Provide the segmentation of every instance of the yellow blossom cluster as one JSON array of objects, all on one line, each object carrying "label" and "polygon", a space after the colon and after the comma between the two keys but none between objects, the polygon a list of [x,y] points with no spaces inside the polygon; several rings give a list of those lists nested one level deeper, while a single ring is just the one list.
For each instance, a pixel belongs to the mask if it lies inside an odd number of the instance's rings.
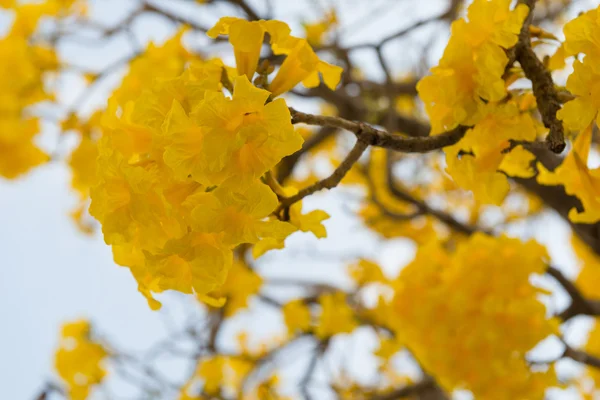
[{"label": "yellow blossom cluster", "polygon": [[485,0],[476,0],[469,6],[467,20],[463,19],[453,22],[452,35],[438,66],[432,69],[432,75],[421,80],[418,85],[419,93],[431,121],[433,134],[464,125],[475,125],[460,142],[445,149],[448,167],[447,171],[459,186],[472,191],[477,203],[501,205],[509,190],[507,176],[530,177],[536,173],[531,166],[534,156],[521,147],[510,148],[511,141],[534,141],[542,130],[539,123],[528,112],[525,99],[512,100],[506,103],[500,103],[507,95],[506,84],[503,78],[508,61],[506,50],[515,45],[524,19],[528,12],[527,6],[520,4],[514,10],[510,10],[510,0],[493,1]]},{"label": "yellow blossom cluster", "polygon": [[218,306],[224,306],[224,316],[230,317],[247,307],[249,298],[259,292],[262,286],[263,281],[261,277],[257,274],[246,264],[241,261],[236,259],[233,263],[230,271],[223,285],[219,288],[207,295],[202,295],[201,298],[204,302]]},{"label": "yellow blossom cluster", "polygon": [[515,45],[524,19],[529,11],[526,5],[520,4],[514,10],[510,10],[511,0],[475,0],[468,8],[467,19],[460,19],[453,22],[451,36],[442,58],[437,66],[431,70],[433,74],[420,80],[417,88],[431,121],[432,133],[436,134],[454,128],[459,125],[473,125],[479,121],[485,113],[485,104],[489,102],[497,102],[506,96],[505,82],[502,77],[509,60],[505,50]]},{"label": "yellow blossom cluster", "polygon": [[[237,337],[240,350],[240,354],[234,355],[210,355],[200,360],[193,375],[182,388],[179,400],[206,399],[217,397],[227,394],[236,394],[240,399],[249,400],[257,400],[270,399],[284,400],[288,398],[276,395],[279,379],[277,375],[272,375],[257,384],[252,392],[248,391],[248,375],[254,367],[267,359],[271,347],[278,343],[260,344],[257,348],[253,349],[248,346],[248,338],[246,332],[241,332]],[[201,386],[201,391],[197,390]]]},{"label": "yellow blossom cluster", "polygon": [[566,24],[564,28],[565,39],[564,46],[565,56],[584,54],[583,61],[575,60],[573,73],[568,77],[567,88],[577,98],[566,103],[562,109],[557,113],[558,118],[563,120],[566,128],[576,131],[582,130],[595,120],[599,123],[598,114],[600,107],[600,44],[598,40],[600,36],[600,6],[583,14]]},{"label": "yellow blossom cluster", "polygon": [[[552,34],[525,21],[529,7],[513,0],[472,0],[464,18],[453,21],[449,42],[439,64],[416,85],[432,130],[428,138],[411,75],[395,83],[386,67],[382,45],[401,36],[402,32],[379,43],[342,47],[324,44],[338,17],[332,12],[313,24],[304,24],[306,38],[295,37],[286,23],[254,17],[252,7],[239,3],[252,21],[224,16],[210,29],[194,26],[214,39],[224,35],[233,49],[235,67],[188,51],[182,42],[190,28],[181,29],[162,45],[153,44],[127,62],[128,71],[103,108],[85,119],[75,109],[67,110],[61,131],[77,133],[78,142],[66,159],[80,203],[73,213],[83,231],[92,230],[85,222],[86,211],[101,224],[103,237],[118,265],[128,268],[151,309],[161,308],[156,294],[176,290],[204,303],[203,328],[188,327],[183,334],[199,341],[192,371],[177,388],[180,400],[219,398],[280,399],[278,371],[262,368],[266,364],[275,365],[275,354],[298,339],[309,337],[319,344],[299,390],[307,392],[337,335],[352,334],[362,325],[373,327],[377,346],[371,349],[380,379],[373,387],[350,379],[337,385],[333,377],[328,385],[343,398],[392,397],[403,390],[424,398],[430,389],[449,393],[465,389],[478,399],[543,399],[547,388],[559,386],[553,362],[533,366],[527,359],[530,351],[546,338],[559,334],[560,320],[550,315],[543,301],[548,292],[536,286],[534,277],[548,272],[548,252],[538,242],[488,234],[487,205],[495,205],[500,227],[523,220],[552,202],[513,188],[523,179],[532,184],[560,186],[582,204],[568,213],[571,222],[590,224],[600,221],[600,168],[589,168],[595,126],[600,120],[600,8],[582,14],[564,27],[566,39],[554,56],[536,64],[550,83],[544,88],[565,105],[556,116],[575,134],[572,148],[557,167],[546,168],[540,141],[548,115],[520,50],[531,50],[544,39],[559,41]],[[291,234],[301,231],[325,239],[327,212],[318,209],[303,213],[303,198],[339,183],[362,189],[359,215],[366,227],[386,239],[409,238],[417,249],[415,258],[394,277],[388,277],[376,262],[361,258],[347,268],[353,287],[347,291],[324,283],[263,278],[250,259],[283,247]],[[50,73],[62,69],[52,49],[36,43],[33,36],[40,20],[85,12],[84,0],[48,0],[25,4],[15,0],[0,0],[0,5],[15,12],[14,25],[0,42],[0,54],[7,60],[0,69],[9,79],[0,79],[0,175],[12,179],[49,158],[33,143],[41,122],[29,109],[52,96],[45,86]],[[104,363],[111,354],[91,333],[87,320],[65,324],[54,364],[70,398],[84,400],[105,377]],[[221,342],[232,318],[251,307],[254,297],[280,312],[286,333],[271,337],[256,349],[249,348],[247,332],[238,336],[239,351],[224,350]],[[387,78],[384,84],[352,72],[343,88],[335,92],[343,70],[318,58],[326,50],[351,68],[353,50],[370,47],[376,49]],[[585,298],[596,300],[599,256],[578,240],[572,246],[584,265],[575,283]],[[310,97],[316,94],[326,102],[318,116],[290,110],[284,94],[301,85],[319,90],[293,93]],[[344,129],[353,132],[368,157],[339,157]],[[567,56],[577,56],[565,90],[555,87],[548,70],[563,68]],[[413,356],[410,362],[422,369],[426,378],[416,381],[400,372],[394,356]],[[146,3],[130,17],[152,11],[181,24],[184,18]],[[306,291],[301,295],[265,290],[262,284],[296,286]],[[585,350],[594,355],[600,347],[600,327],[594,326]],[[512,84],[525,73],[511,64],[519,61],[534,87],[516,90]],[[318,172],[322,158],[334,165],[334,185]],[[521,29],[538,40],[517,43]],[[318,126],[320,131],[294,127],[292,122]],[[586,376],[598,382],[600,374],[588,370]],[[299,170],[309,178],[296,181]],[[440,20],[459,11],[450,9]],[[174,344],[164,351],[179,351]]]},{"label": "yellow blossom cluster", "polygon": [[318,297],[319,312],[314,319],[307,304],[300,300],[293,300],[284,305],[282,309],[284,320],[290,335],[300,332],[304,332],[313,331],[318,338],[325,340],[337,334],[350,333],[358,326],[358,321],[352,308],[348,303],[345,292],[334,292],[332,293],[324,293]]},{"label": "yellow blossom cluster", "polygon": [[542,399],[546,388],[557,383],[553,372],[532,372],[525,358],[526,353],[547,336],[558,333],[558,321],[547,317],[545,307],[537,298],[542,291],[530,283],[530,275],[544,273],[547,254],[543,247],[532,241],[526,243],[506,237],[495,238],[477,233],[459,244],[454,252],[449,252],[435,242],[420,248],[413,262],[403,269],[394,285],[396,291],[390,320],[399,339],[413,354],[426,371],[434,375],[439,383],[447,390],[462,389],[470,390],[476,398],[495,399],[517,398]]},{"label": "yellow blossom cluster", "polygon": [[187,29],[183,28],[163,44],[159,46],[151,42],[143,53],[130,62],[128,72],[123,79],[120,86],[115,90],[111,97],[112,107],[108,111],[98,110],[85,120],[73,112],[62,122],[62,133],[75,132],[78,138],[78,143],[72,151],[69,157],[68,162],[72,175],[72,186],[79,196],[80,200],[72,215],[79,228],[86,233],[92,233],[94,229],[90,222],[86,218],[85,212],[89,206],[90,188],[96,184],[96,175],[98,151],[98,144],[103,128],[103,119],[110,118],[110,112],[114,112],[117,105],[126,106],[128,102],[132,101],[140,97],[147,88],[148,82],[152,82],[154,78],[169,79],[175,78],[183,73],[185,65],[195,57],[186,50],[182,43],[182,37]]},{"label": "yellow blossom cluster", "polygon": [[99,384],[105,376],[106,372],[102,364],[108,353],[102,345],[91,339],[91,328],[89,322],[84,320],[80,320],[65,324],[62,328],[60,346],[55,356],[55,367],[59,375],[67,386],[68,395],[71,400],[83,400],[87,398],[93,386]]},{"label": "yellow blossom cluster", "polygon": [[537,181],[545,185],[562,185],[567,193],[578,197],[584,207],[582,213],[575,208],[570,210],[568,216],[571,221],[579,223],[592,223],[600,220],[600,168],[592,169],[588,168],[588,159],[592,138],[592,125],[588,125],[586,129],[579,134],[573,144],[573,148],[565,158],[561,165],[552,171],[548,171],[541,163],[537,163],[538,170]]},{"label": "yellow blossom cluster", "polygon": [[57,56],[50,46],[41,42],[31,42],[30,37],[36,30],[40,19],[45,16],[54,17],[69,4],[53,0],[31,4],[19,4],[15,1],[3,3],[1,7],[10,9],[14,16],[12,26],[6,35],[0,39],[0,55],[3,61],[0,66],[1,78],[0,83],[0,176],[13,179],[27,172],[32,168],[48,161],[49,156],[37,146],[34,140],[40,129],[40,121],[31,110],[31,106],[46,100],[52,99],[52,94],[48,88],[47,81],[58,68]]},{"label": "yellow blossom cluster", "polygon": [[507,176],[525,178],[534,176],[535,172],[531,164],[536,157],[521,146],[510,149],[510,140],[531,141],[535,140],[539,131],[539,124],[533,119],[529,113],[521,113],[517,105],[511,102],[503,105],[488,105],[482,108],[483,116],[474,128],[469,130],[460,142],[445,149],[447,165],[446,170],[460,187],[471,190],[476,201],[482,204],[490,204],[501,205],[509,191],[509,184]]},{"label": "yellow blossom cluster", "polygon": [[[279,203],[277,195],[290,196],[289,191],[263,182],[265,176],[286,156],[300,150],[303,139],[292,127],[290,113],[284,100],[272,98],[303,80],[312,80],[320,72],[338,69],[318,60],[305,40],[292,37],[286,24],[278,21],[249,22],[225,17],[208,34],[229,33],[237,61],[237,73],[227,68],[218,60],[190,60],[180,46],[181,33],[161,48],[151,47],[146,56],[134,63],[122,86],[111,98],[101,122],[103,134],[98,144],[97,183],[92,189],[90,212],[101,223],[106,243],[112,245],[115,261],[120,265],[129,267],[152,308],[160,306],[151,293],[172,290],[195,294],[214,305],[222,303],[220,288],[232,264],[232,249],[241,244],[258,244],[257,256],[272,248],[281,248],[286,237],[296,230],[311,231],[321,238],[326,234],[321,222],[328,215],[318,210],[302,216],[299,202],[289,210],[289,222],[280,221],[272,215]],[[280,71],[270,87],[281,87],[275,93],[254,86],[249,80],[255,73],[265,32],[269,32],[275,50],[289,53],[281,68],[293,68],[297,61],[302,68],[296,81],[289,81],[290,73]],[[159,63],[164,74],[147,86],[154,63]],[[233,81],[231,97],[225,95],[223,80]],[[145,80],[135,76],[137,70],[144,71]],[[331,77],[327,74],[325,81],[335,85]]]},{"label": "yellow blossom cluster", "polygon": [[292,89],[301,82],[306,87],[315,87],[319,85],[321,76],[325,84],[331,89],[335,89],[340,80],[342,68],[321,61],[307,40],[290,35],[290,29],[288,25],[279,21],[248,21],[233,17],[224,17],[208,32],[208,36],[215,37],[221,34],[229,35],[229,40],[234,49],[238,74],[244,74],[251,80],[256,71],[264,38],[265,33],[269,33],[271,48],[274,54],[286,56],[275,77],[268,87],[273,98]]},{"label": "yellow blossom cluster", "polygon": [[120,117],[116,111],[103,122],[104,134],[99,144],[99,183],[92,189],[90,213],[101,222],[105,241],[113,246],[116,263],[130,267],[140,286],[154,309],[159,305],[150,295],[150,291],[158,292],[169,289],[204,295],[223,284],[232,260],[232,247],[242,243],[256,243],[263,237],[288,234],[293,229],[284,222],[263,220],[274,211],[278,203],[276,195],[258,179],[284,156],[296,151],[301,144],[290,123],[289,112],[282,99],[264,105],[269,93],[251,85],[244,76],[236,78],[233,98],[227,98],[220,90],[221,66],[216,62],[198,62],[179,77],[156,84],[154,90],[127,104]]}]

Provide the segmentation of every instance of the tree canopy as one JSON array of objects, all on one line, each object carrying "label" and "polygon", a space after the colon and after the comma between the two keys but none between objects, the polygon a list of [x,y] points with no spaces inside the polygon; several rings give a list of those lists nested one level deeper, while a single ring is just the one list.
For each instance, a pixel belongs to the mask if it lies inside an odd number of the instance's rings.
[{"label": "tree canopy", "polygon": [[[102,334],[102,327],[85,318],[64,323],[54,361],[56,378],[42,384],[38,399],[334,399],[505,399],[596,398],[600,391],[600,259],[600,113],[600,7],[592,0],[523,0],[357,1],[130,0],[112,17],[98,18],[102,2],[90,0],[0,1],[10,21],[0,41],[0,177],[12,181],[53,163],[65,163],[72,173],[72,191],[79,201],[71,216],[83,235],[99,235],[112,251],[115,264],[130,270],[141,297],[158,313],[164,303],[184,299],[191,312],[183,327],[141,354],[130,352]],[[530,228],[553,216],[561,219],[571,234],[570,248],[580,267],[574,272],[557,262]],[[85,63],[85,58],[116,38],[125,42],[126,53],[104,63]],[[171,33],[165,42],[146,42],[135,34],[141,20],[148,26],[168,25]],[[593,322],[583,343],[567,340],[577,318]],[[384,246],[400,249],[406,261],[381,257]],[[253,314],[253,324],[242,326],[235,320],[244,313]],[[359,357],[356,366],[334,357],[354,353]],[[329,240],[337,228],[336,237],[352,247],[337,246]],[[89,101],[100,90],[106,91],[96,105]],[[559,240],[548,230],[542,243]],[[548,344],[554,350],[534,351]]]}]

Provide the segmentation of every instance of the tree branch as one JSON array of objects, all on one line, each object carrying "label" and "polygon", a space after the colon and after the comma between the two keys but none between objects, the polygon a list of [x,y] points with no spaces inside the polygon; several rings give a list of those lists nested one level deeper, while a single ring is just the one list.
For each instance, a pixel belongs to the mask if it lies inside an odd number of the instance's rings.
[{"label": "tree branch", "polygon": [[564,352],[563,357],[569,358],[580,363],[596,368],[600,368],[600,358],[591,355],[586,352],[580,350],[574,349],[565,343],[566,348]]},{"label": "tree branch", "polygon": [[530,11],[527,18],[524,23],[519,36],[519,40],[515,48],[515,55],[521,66],[526,76],[532,83],[532,88],[544,125],[549,129],[549,133],[546,138],[546,142],[550,150],[556,153],[560,153],[565,149],[564,129],[561,121],[557,119],[556,115],[557,111],[562,107],[550,73],[536,55],[531,45],[529,29],[533,16],[533,12],[536,0],[520,0],[519,4],[525,4],[529,7]]},{"label": "tree branch", "polygon": [[563,273],[555,267],[549,266],[547,270],[548,275],[552,276],[565,290],[571,299],[571,304],[562,312],[557,315],[564,321],[566,321],[578,315],[583,315],[596,316],[600,315],[600,302],[586,299],[577,287],[572,281],[565,277]]},{"label": "tree branch", "polygon": [[425,379],[420,382],[414,384],[408,385],[403,387],[384,394],[378,394],[371,397],[370,396],[370,400],[395,400],[418,395],[433,388],[436,384],[430,379]]},{"label": "tree branch", "polygon": [[352,149],[347,156],[329,177],[319,181],[314,184],[299,191],[296,195],[282,199],[280,204],[275,213],[277,216],[283,210],[287,210],[293,204],[314,193],[323,189],[331,189],[337,186],[352,167],[358,160],[363,153],[368,148],[368,144],[363,141],[359,138]]},{"label": "tree branch", "polygon": [[326,116],[321,116],[300,112],[290,107],[293,124],[302,123],[310,125],[337,127],[354,133],[356,137],[369,145],[380,147],[402,152],[413,153],[425,153],[444,148],[458,143],[470,128],[465,126],[460,126],[450,131],[437,135],[425,137],[405,137],[400,135],[396,135],[377,129],[363,122],[355,122],[338,117]]},{"label": "tree branch", "polygon": [[295,166],[301,157],[320,144],[335,134],[337,131],[336,127],[324,126],[316,133],[307,139],[303,144],[301,149],[295,153],[282,159],[277,168],[277,180],[282,183],[291,175]]}]

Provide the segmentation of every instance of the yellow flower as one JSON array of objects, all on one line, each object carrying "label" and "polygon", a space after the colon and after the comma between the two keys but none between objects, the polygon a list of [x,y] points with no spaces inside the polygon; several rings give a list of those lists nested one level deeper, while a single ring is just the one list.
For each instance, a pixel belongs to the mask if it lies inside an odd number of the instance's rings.
[{"label": "yellow flower", "polygon": [[145,88],[157,78],[173,78],[180,75],[184,69],[185,63],[194,57],[183,47],[181,40],[187,29],[183,27],[179,32],[160,46],[150,43],[144,53],[129,64],[129,71],[121,83],[120,87],[114,92],[112,96],[119,104],[124,105],[131,100],[136,100],[141,94]]},{"label": "yellow flower", "polygon": [[[247,307],[249,298],[255,295],[260,291],[262,284],[262,278],[258,275],[247,265],[240,260],[236,260],[228,274],[223,286],[207,294],[209,302],[214,299],[225,299],[225,316],[230,317]],[[199,298],[206,301],[206,296]]]},{"label": "yellow flower", "polygon": [[485,102],[498,101],[506,95],[505,83],[502,78],[508,59],[504,51],[516,43],[522,22],[527,14],[527,6],[519,5],[515,10],[509,11],[510,0],[491,1],[485,0],[475,0],[468,9],[468,21],[463,19],[455,21],[452,25],[451,37],[438,66],[432,69],[432,75],[422,79],[417,86],[420,97],[424,101],[426,110],[431,120],[433,134],[454,128],[460,124],[473,126],[479,119]]},{"label": "yellow flower", "polygon": [[245,20],[233,17],[223,17],[217,23],[207,34],[214,39],[220,34],[229,35],[229,40],[234,49],[238,74],[245,75],[251,81],[257,67],[265,32],[270,33],[272,50],[277,55],[283,54],[287,56],[269,87],[272,97],[276,97],[285,92],[290,90],[301,82],[307,87],[316,87],[320,84],[319,72],[322,76],[324,82],[332,91],[337,85],[341,77],[341,68],[320,60],[306,39],[302,39],[290,36],[290,29],[287,24],[274,20],[266,21],[262,20],[249,22]]},{"label": "yellow flower", "polygon": [[347,302],[345,293],[341,292],[324,294],[319,297],[319,303],[321,306],[321,312],[318,318],[315,330],[316,336],[323,340],[335,335],[345,333],[351,333],[358,325],[354,316],[354,312]]},{"label": "yellow flower", "polygon": [[90,326],[88,321],[81,320],[66,324],[62,327],[61,338],[61,344],[55,355],[55,367],[60,377],[66,383],[69,398],[73,400],[85,400],[88,396],[89,392],[93,385],[99,384],[105,376],[106,372],[102,364],[108,353],[101,345],[90,338]]},{"label": "yellow flower", "polygon": [[523,4],[519,4],[514,10],[510,10],[511,0],[475,0],[468,9],[467,17],[469,30],[474,34],[467,36],[469,44],[476,47],[486,42],[490,42],[504,48],[509,48],[516,44],[518,34],[519,34],[524,20],[530,11],[527,6]]},{"label": "yellow flower", "polygon": [[506,175],[522,177],[530,177],[536,174],[530,164],[535,157],[518,145],[507,154],[503,153],[510,145],[510,140],[534,141],[537,135],[536,125],[529,113],[521,114],[514,104],[510,103],[502,106],[487,106],[487,113],[474,128],[468,131],[463,139],[458,143],[445,149],[448,172],[459,186],[472,190],[477,201],[484,204],[493,204],[500,205],[509,191],[509,185]]},{"label": "yellow flower", "polygon": [[284,321],[290,335],[294,335],[298,332],[305,332],[309,330],[311,323],[311,317],[310,310],[302,300],[298,299],[299,300],[294,300],[287,303],[282,307],[282,310]]},{"label": "yellow flower", "polygon": [[566,103],[561,110],[558,111],[557,117],[563,121],[567,129],[578,131],[582,130],[595,120],[597,125],[600,126],[600,116],[598,112],[600,109],[600,68],[593,65],[592,60],[586,57],[583,62],[576,60],[573,65],[574,69],[573,73],[569,77],[567,83],[567,88],[576,98]]},{"label": "yellow flower", "polygon": [[548,171],[542,164],[538,162],[537,167],[539,171],[537,178],[538,182],[547,185],[563,185],[567,193],[579,198],[583,206],[583,211],[579,212],[576,208],[571,209],[568,216],[571,221],[578,223],[593,223],[600,220],[600,168],[593,169],[589,169],[587,165],[591,142],[592,134],[592,123],[587,128],[578,135],[573,144],[573,148],[570,153],[566,156],[562,164],[553,171]]},{"label": "yellow flower", "polygon": [[101,141],[98,167],[101,172],[97,185],[92,188],[91,193],[92,202],[90,208],[90,214],[101,222],[105,240],[107,244],[121,244],[130,240],[135,235],[140,234],[141,241],[154,248],[160,248],[169,237],[164,228],[170,229],[162,219],[165,212],[165,205],[157,189],[157,182],[158,173],[154,165],[130,165],[118,154],[102,145],[107,139],[103,137]]},{"label": "yellow flower", "polygon": [[[314,210],[302,215],[302,201],[298,201],[290,206],[288,213],[289,219],[289,224],[283,225],[271,235],[255,244],[253,248],[253,257],[258,258],[268,251],[275,249],[280,249],[284,248],[285,239],[290,235],[298,230],[304,232],[311,232],[317,238],[323,238],[327,237],[327,232],[325,227],[322,222],[330,218],[329,214],[322,210]],[[281,188],[283,193],[288,198],[294,195],[299,191],[292,187]]]},{"label": "yellow flower", "polygon": [[172,135],[172,140],[182,142],[173,148],[167,147],[165,161],[177,170],[187,158],[198,157],[193,170],[183,168],[182,175],[188,173],[199,182],[211,185],[219,184],[228,179],[232,179],[241,184],[247,184],[261,176],[276,165],[282,158],[299,150],[303,142],[302,138],[293,128],[289,111],[284,100],[280,99],[265,104],[270,92],[254,87],[244,75],[235,79],[234,93],[231,99],[218,92],[207,92],[203,103],[192,113],[191,117],[199,128],[192,128],[186,135],[178,134]]},{"label": "yellow flower", "polygon": [[600,7],[587,11],[569,22],[563,28],[565,36],[564,46],[566,55],[574,55],[582,52],[588,59],[589,65],[597,65],[600,60],[600,48],[599,44],[600,32],[600,25],[599,21],[600,15]]},{"label": "yellow flower", "polygon": [[350,265],[348,269],[350,277],[354,280],[354,282],[360,286],[372,283],[387,283],[388,280],[383,273],[379,265],[369,260],[361,259],[357,264]]},{"label": "yellow flower", "polygon": [[304,23],[303,26],[306,33],[306,38],[308,42],[311,46],[320,46],[323,42],[323,38],[328,31],[334,27],[337,23],[337,17],[335,12],[336,11],[332,10],[324,16],[322,20],[312,23]]},{"label": "yellow flower", "polygon": [[[478,233],[459,243],[454,253],[449,252],[436,242],[419,248],[414,261],[402,270],[394,286],[396,290],[392,315],[388,319],[401,342],[408,348],[425,370],[431,373],[445,390],[451,391],[458,388],[470,390],[476,398],[494,399],[517,398],[542,398],[547,387],[558,384],[553,371],[535,372],[529,366],[525,356],[536,344],[550,335],[558,333],[559,322],[552,318],[548,318],[546,308],[538,297],[544,292],[531,284],[530,275],[545,272],[547,255],[543,247],[532,241],[523,243],[517,239],[503,237],[495,238]],[[500,387],[493,382],[503,382]],[[516,327],[530,327],[525,330]]]},{"label": "yellow flower", "polygon": [[207,33],[208,37],[215,38],[220,35],[229,35],[229,41],[233,47],[237,66],[237,71],[239,75],[245,75],[251,81],[257,67],[265,33],[269,33],[272,46],[288,39],[291,31],[287,24],[279,21],[249,21],[234,17],[222,17]]},{"label": "yellow flower", "polygon": [[399,199],[390,191],[387,173],[387,150],[382,148],[372,148],[368,168],[368,177],[371,181],[370,196],[361,209],[359,214],[368,227],[386,238],[403,237],[409,238],[420,244],[426,243],[439,235],[434,226],[433,219],[429,217],[408,218],[399,220],[388,214],[393,213],[401,216],[410,215],[416,211],[415,206]]},{"label": "yellow flower", "polygon": [[600,282],[600,256],[593,251],[589,246],[574,234],[572,234],[571,240],[571,244],[580,265],[580,270],[575,283],[585,297],[592,299],[600,299],[600,291],[598,291],[598,285]]},{"label": "yellow flower", "polygon": [[50,99],[52,95],[47,91],[44,82],[47,78],[47,73],[54,71],[57,67],[56,56],[54,52],[48,48],[29,43],[26,37],[10,35],[0,39],[0,58],[6,60],[0,66],[0,75],[4,78],[0,79],[0,113],[3,117],[0,121],[0,176],[13,179],[46,162],[50,158],[34,143],[35,137],[39,131],[39,122],[37,118],[30,117],[29,107],[41,101]]},{"label": "yellow flower", "polygon": [[222,235],[214,234],[197,233],[193,232],[179,239],[173,239],[168,242],[161,251],[154,255],[146,254],[147,270],[153,278],[151,290],[159,292],[165,290],[175,290],[185,293],[194,293],[203,296],[222,286],[232,265],[232,252],[229,247],[223,243]]},{"label": "yellow flower", "polygon": [[225,361],[226,361],[225,357],[219,355],[215,355],[201,361],[198,367],[197,376],[203,380],[204,382],[203,388],[206,393],[210,395],[214,395],[218,393],[224,382],[225,377],[224,374]]},{"label": "yellow flower", "polygon": [[274,220],[267,221],[263,220],[274,211],[278,204],[277,196],[272,192],[270,188],[258,181],[242,189],[223,184],[211,192],[194,194],[189,201],[194,207],[191,214],[192,218],[192,226],[195,231],[206,233],[216,233],[225,232],[225,242],[232,246],[244,243],[256,243],[263,237],[268,237],[271,230],[276,229],[279,225],[287,223]]},{"label": "yellow flower", "polygon": [[292,89],[301,82],[308,88],[317,87],[320,82],[319,74],[321,75],[324,83],[330,89],[334,91],[341,78],[342,68],[325,62],[320,60],[308,42],[304,39],[294,38],[290,38],[285,44],[274,49],[275,54],[285,54],[286,57],[275,77],[271,83],[269,88],[273,97],[277,96]]},{"label": "yellow flower", "polygon": [[33,138],[39,131],[38,119],[20,119],[4,118],[0,120],[0,175],[11,180],[27,172],[32,168],[48,161],[49,156],[45,153],[33,143]]},{"label": "yellow flower", "polygon": [[82,136],[78,145],[71,154],[68,162],[73,174],[72,181],[72,187],[79,192],[82,197],[88,197],[90,188],[96,183],[96,160],[98,153],[97,145],[89,136]]}]

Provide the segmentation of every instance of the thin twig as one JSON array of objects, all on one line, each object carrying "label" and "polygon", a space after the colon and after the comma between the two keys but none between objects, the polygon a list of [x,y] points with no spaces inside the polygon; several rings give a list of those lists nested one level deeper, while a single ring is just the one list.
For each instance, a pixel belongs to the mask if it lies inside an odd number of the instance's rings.
[{"label": "thin twig", "polygon": [[352,167],[359,159],[363,153],[368,148],[368,144],[359,138],[352,149],[347,156],[334,171],[331,175],[324,179],[319,181],[312,185],[301,190],[295,195],[283,199],[275,213],[277,215],[283,210],[288,209],[291,205],[316,192],[325,189],[331,189],[337,186]]},{"label": "thin twig", "polygon": [[600,302],[589,300],[585,298],[577,286],[563,274],[560,270],[553,266],[549,266],[546,271],[548,275],[552,276],[565,290],[571,299],[571,304],[565,310],[558,314],[558,317],[564,321],[566,321],[578,315],[588,315],[593,316],[600,315]]},{"label": "thin twig", "polygon": [[565,350],[563,356],[565,358],[569,358],[580,363],[596,368],[600,368],[600,358],[599,358],[581,350],[574,349],[569,346],[565,342]]},{"label": "thin twig", "polygon": [[434,382],[430,379],[426,379],[417,383],[405,386],[387,393],[383,394],[378,394],[371,397],[370,396],[370,400],[393,400],[400,399],[417,395],[421,393],[434,387]]}]

